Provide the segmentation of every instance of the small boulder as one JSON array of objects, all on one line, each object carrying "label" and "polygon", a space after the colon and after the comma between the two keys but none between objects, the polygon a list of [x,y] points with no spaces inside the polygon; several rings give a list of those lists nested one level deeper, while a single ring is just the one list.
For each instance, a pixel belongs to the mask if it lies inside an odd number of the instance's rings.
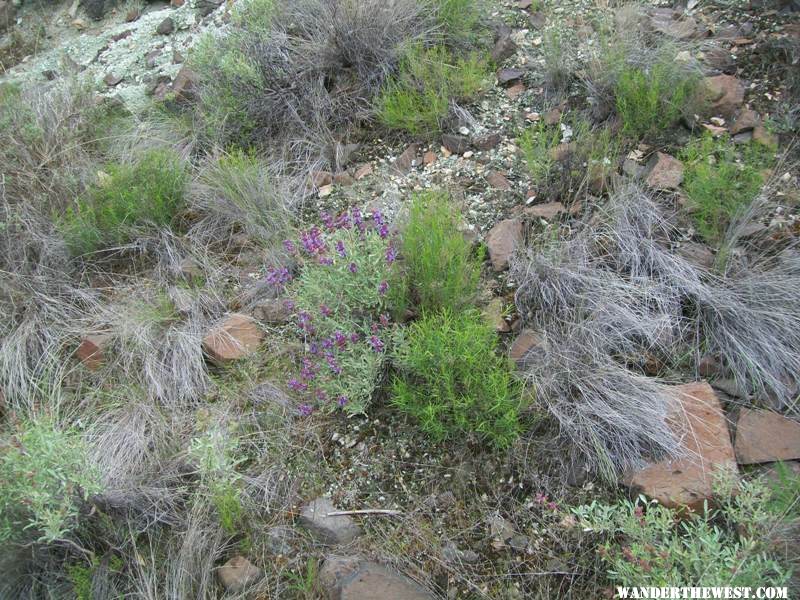
[{"label": "small boulder", "polygon": [[506,94],[510,100],[514,100],[524,93],[526,89],[525,85],[521,82],[517,82],[517,83],[513,85],[506,90]]},{"label": "small boulder", "polygon": [[487,183],[492,187],[497,189],[507,191],[513,189],[511,184],[503,173],[499,171],[493,171],[487,175],[486,178]]},{"label": "small boulder", "polygon": [[376,563],[352,557],[326,557],[318,577],[318,581],[326,596],[330,600],[434,600],[434,596],[412,580],[393,570]]},{"label": "small boulder", "polygon": [[354,176],[354,180],[359,181],[372,174],[373,170],[372,165],[368,163],[361,166],[355,171]]},{"label": "small boulder", "polygon": [[492,132],[479,137],[474,140],[474,145],[478,150],[485,151],[491,150],[499,144],[502,138],[500,134],[496,132]]},{"label": "small boulder", "polygon": [[724,74],[711,77],[707,77],[704,81],[704,86],[707,98],[710,103],[711,112],[726,118],[732,118],[743,104],[745,93],[745,86],[739,79],[731,75]]},{"label": "small boulder", "polygon": [[571,158],[575,151],[576,147],[575,142],[563,142],[549,150],[550,156],[551,159],[557,162],[564,162]]},{"label": "small boulder", "polygon": [[737,425],[735,447],[737,459],[740,464],[749,464],[800,459],[800,423],[772,411],[746,408],[741,411]]},{"label": "small boulder", "polygon": [[681,161],[669,155],[657,151],[649,163],[644,177],[647,185],[655,189],[662,190],[670,190],[677,189],[683,181],[684,168]]},{"label": "small boulder", "polygon": [[103,80],[106,85],[110,87],[113,87],[119,84],[123,79],[123,75],[117,75],[112,72],[108,72],[105,76]]},{"label": "small boulder", "polygon": [[427,166],[428,166],[436,162],[437,158],[436,154],[432,151],[428,151],[424,153],[423,158],[423,164]]},{"label": "small boulder", "polygon": [[503,31],[497,40],[492,50],[491,55],[492,61],[498,65],[515,54],[518,48],[516,43],[512,40],[510,31]]},{"label": "small boulder", "polygon": [[362,533],[361,529],[349,515],[327,516],[337,510],[329,498],[320,497],[307,504],[302,508],[299,519],[301,525],[307,528],[320,543],[327,545],[346,544],[351,542]]},{"label": "small boulder", "polygon": [[229,560],[222,566],[218,569],[217,573],[220,581],[224,588],[228,591],[236,593],[244,590],[259,580],[262,572],[244,557],[237,555]]},{"label": "small boulder", "polygon": [[490,259],[494,270],[499,272],[508,268],[510,258],[518,246],[522,244],[523,238],[523,234],[522,223],[516,219],[507,219],[499,222],[490,230],[486,238],[487,245]]},{"label": "small boulder", "polygon": [[731,135],[735,135],[752,130],[761,123],[759,114],[755,111],[750,109],[743,109],[736,117],[729,129]]},{"label": "small boulder", "polygon": [[91,334],[84,337],[81,341],[76,351],[76,355],[81,362],[90,370],[95,371],[105,364],[106,357],[104,353],[110,344],[111,340],[111,336],[106,334]]},{"label": "small boulder", "polygon": [[512,343],[509,350],[509,357],[517,363],[523,363],[528,355],[537,348],[541,346],[543,342],[543,338],[540,332],[530,329],[524,329]]},{"label": "small boulder", "polygon": [[405,175],[410,172],[411,168],[420,164],[420,160],[418,156],[419,152],[419,144],[413,143],[399,156],[398,156],[392,165],[392,171],[397,175]]},{"label": "small boulder", "polygon": [[702,510],[705,501],[711,501],[716,475],[723,473],[737,473],[737,466],[725,415],[714,391],[706,382],[697,382],[674,387],[675,401],[670,412],[670,421],[677,437],[683,441],[683,457],[672,460],[668,459],[647,466],[626,476],[626,483],[635,490],[657,500],[663,505],[670,508],[685,507],[693,511]]},{"label": "small boulder", "polygon": [[168,35],[172,33],[175,29],[175,22],[171,17],[167,17],[157,26],[156,31],[159,35]]},{"label": "small boulder", "polygon": [[315,171],[310,174],[310,182],[314,188],[319,188],[333,184],[333,176],[331,172],[325,171]]},{"label": "small boulder", "polygon": [[285,324],[290,320],[292,313],[285,301],[279,298],[270,298],[262,300],[255,304],[251,310],[252,315],[259,321],[275,325]]},{"label": "small boulder", "polygon": [[498,70],[496,74],[499,85],[504,85],[518,80],[522,78],[525,73],[522,69],[510,68],[503,68]]},{"label": "small boulder", "polygon": [[503,316],[503,302],[501,298],[493,298],[485,307],[483,310],[483,314],[487,324],[491,326],[499,333],[506,333],[512,331],[508,323]]},{"label": "small boulder", "polygon": [[197,89],[197,85],[199,78],[195,72],[187,66],[183,65],[172,82],[171,89],[177,103],[190,103],[195,102],[198,98]]},{"label": "small boulder", "polygon": [[234,313],[229,316],[203,338],[202,345],[204,350],[211,360],[218,363],[225,363],[242,358],[256,351],[264,337],[264,333],[253,318],[244,314]]},{"label": "small boulder", "polygon": [[714,254],[710,248],[704,244],[692,242],[683,242],[677,249],[677,253],[693,265],[701,267],[705,269],[709,269],[713,268],[716,259]]},{"label": "small boulder", "polygon": [[534,218],[541,218],[547,220],[552,220],[565,211],[565,208],[562,203],[555,201],[527,207],[523,211],[525,215]]},{"label": "small boulder", "polygon": [[196,0],[195,6],[197,11],[201,17],[206,17],[217,9],[223,2],[223,0]]},{"label": "small boulder", "polygon": [[354,184],[355,182],[354,178],[346,171],[342,171],[335,174],[333,179],[335,184],[344,187],[348,187]]},{"label": "small boulder", "polygon": [[454,134],[443,134],[442,139],[442,145],[449,151],[454,154],[463,154],[469,150],[471,145],[468,137],[466,136]]}]

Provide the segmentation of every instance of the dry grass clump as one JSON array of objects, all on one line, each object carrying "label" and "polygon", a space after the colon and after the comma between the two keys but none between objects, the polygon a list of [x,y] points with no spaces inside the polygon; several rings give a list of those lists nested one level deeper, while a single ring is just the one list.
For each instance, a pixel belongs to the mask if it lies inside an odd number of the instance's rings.
[{"label": "dry grass clump", "polygon": [[645,376],[680,367],[688,356],[698,361],[705,351],[721,357],[725,371],[774,406],[792,411],[797,392],[791,374],[800,366],[797,337],[800,303],[791,282],[796,281],[800,259],[792,247],[720,276],[692,264],[670,250],[674,232],[659,206],[642,189],[629,185],[615,191],[600,219],[584,226],[570,238],[530,250],[515,262],[512,273],[519,284],[515,302],[523,320],[545,333],[545,346],[528,360],[523,370],[541,402],[557,419],[563,436],[587,455],[592,466],[607,475],[635,466],[644,458],[677,451],[678,445],[666,422],[670,399],[665,386]]},{"label": "dry grass clump", "polygon": [[320,160],[338,167],[342,158],[342,146],[356,125],[370,116],[372,99],[395,68],[407,44],[430,41],[436,28],[435,22],[417,0],[351,2],[342,0],[302,0],[297,2],[279,3],[257,0],[243,6],[225,38],[204,40],[193,59],[201,75],[201,117],[212,136],[225,142],[266,147],[302,166]]}]

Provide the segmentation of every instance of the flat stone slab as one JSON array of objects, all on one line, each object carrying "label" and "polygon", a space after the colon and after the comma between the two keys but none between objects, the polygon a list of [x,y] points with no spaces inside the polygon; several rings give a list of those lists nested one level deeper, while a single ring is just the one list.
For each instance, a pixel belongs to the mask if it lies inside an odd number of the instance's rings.
[{"label": "flat stone slab", "polygon": [[772,411],[756,409],[742,409],[737,424],[735,447],[737,459],[740,464],[749,464],[800,459],[800,423]]},{"label": "flat stone slab", "polygon": [[242,358],[256,351],[264,336],[264,332],[252,317],[244,314],[234,313],[229,316],[203,338],[202,344],[204,350],[214,362],[225,363]]},{"label": "flat stone slab", "polygon": [[712,498],[716,475],[726,473],[737,474],[737,465],[724,412],[714,390],[705,382],[697,382],[674,387],[676,400],[670,417],[674,431],[682,441],[685,456],[674,460],[665,460],[648,466],[627,476],[626,484],[670,508],[686,507],[694,511],[702,510],[704,502]]},{"label": "flat stone slab", "polygon": [[307,528],[318,541],[326,545],[348,544],[362,533],[361,529],[355,521],[348,515],[328,516],[328,514],[338,511],[329,498],[321,497],[310,502],[303,507],[299,518],[300,524]]},{"label": "flat stone slab", "polygon": [[487,236],[486,241],[492,266],[495,271],[502,271],[508,268],[510,258],[516,250],[516,248],[522,244],[523,236],[522,223],[516,219],[507,219],[499,222],[490,230]]},{"label": "flat stone slab", "polygon": [[357,557],[348,557],[328,556],[325,560],[319,574],[320,585],[330,600],[434,600],[434,596],[414,581],[395,571],[373,562],[363,560]]}]

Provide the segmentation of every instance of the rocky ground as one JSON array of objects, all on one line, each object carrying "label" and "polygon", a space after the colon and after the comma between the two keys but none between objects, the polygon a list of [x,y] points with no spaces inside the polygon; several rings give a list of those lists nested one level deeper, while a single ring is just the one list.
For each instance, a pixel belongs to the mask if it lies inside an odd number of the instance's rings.
[{"label": "rocky ground", "polygon": [[[302,480],[289,511],[265,526],[274,545],[269,559],[302,576],[310,572],[334,598],[470,598],[597,597],[606,593],[597,587],[594,550],[567,508],[616,493],[575,461],[553,459],[546,438],[536,439],[509,456],[472,446],[473,452],[431,444],[378,398],[368,418],[316,417],[293,431],[287,478]],[[537,11],[540,2],[493,0],[494,57],[500,67],[485,93],[442,138],[427,142],[397,137],[362,142],[342,172],[315,172],[313,190],[302,214],[306,223],[355,205],[394,217],[411,192],[436,187],[448,187],[463,208],[464,235],[487,246],[489,261],[484,267],[485,309],[513,360],[521,360],[540,343],[535,331],[525,330],[513,309],[516,283],[508,274],[508,259],[523,242],[570,228],[572,219],[589,218],[602,198],[603,190],[591,191],[581,203],[536,189],[519,153],[518,137],[525,128],[541,121],[558,123],[562,115],[587,107],[587,97],[576,88],[553,94],[540,77],[545,33],[557,21],[583,40],[596,35],[591,24],[597,14],[610,10],[607,1],[571,0]],[[796,3],[766,8],[755,3],[689,2],[689,7],[658,3],[649,10],[652,28],[666,36],[694,42],[709,85],[717,91],[713,112],[699,125],[717,135],[727,131],[738,144],[763,144],[782,157],[770,176],[780,203],[756,225],[751,235],[798,235],[800,227],[796,134],[798,130],[797,75],[777,66],[789,53],[789,69],[799,69],[800,25]],[[225,29],[229,5],[190,0],[167,4],[119,5],[96,22],[78,5],[58,4],[53,12],[29,1],[19,9],[9,0],[0,0],[0,21],[8,22],[0,48],[10,58],[15,33],[42,19],[45,32],[32,53],[13,65],[3,63],[2,81],[49,81],[76,75],[95,85],[99,96],[119,99],[133,114],[141,114],[154,102],[192,99],[194,76],[184,62],[202,34]],[[685,383],[676,428],[693,432],[689,452],[700,459],[649,465],[623,482],[669,505],[700,505],[711,496],[710,472],[721,467],[748,472],[774,460],[800,461],[800,427],[797,422],[765,410],[743,407],[747,395],[728,380],[715,378],[710,364],[707,383]],[[637,179],[679,208],[683,203],[683,165],[676,158],[681,144],[641,146],[628,152],[615,177]],[[218,361],[255,360],[257,370],[280,368],[281,356],[253,359],[254,348],[286,325],[271,303],[221,325],[242,343],[239,348],[221,347],[210,333],[204,350]],[[228,560],[217,571],[221,585],[232,594],[243,592],[263,577],[264,566],[233,547]],[[689,222],[679,222],[683,237],[675,246],[708,267],[715,260],[712,248],[698,242]],[[264,275],[263,266],[243,259],[236,267],[241,288],[255,285]],[[102,361],[103,340],[87,336],[77,355],[85,362]],[[571,133],[564,128],[561,148],[568,154]]]}]

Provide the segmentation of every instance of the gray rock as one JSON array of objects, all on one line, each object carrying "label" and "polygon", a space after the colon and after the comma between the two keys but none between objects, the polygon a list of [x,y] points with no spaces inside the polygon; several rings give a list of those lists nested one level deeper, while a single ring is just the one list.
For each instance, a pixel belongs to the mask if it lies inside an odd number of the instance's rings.
[{"label": "gray rock", "polygon": [[329,513],[338,511],[329,498],[320,497],[304,506],[300,515],[300,524],[308,529],[319,542],[327,545],[346,544],[352,541],[362,533],[361,529],[350,516],[328,516]]},{"label": "gray rock", "polygon": [[376,563],[352,557],[340,557],[332,556],[326,558],[318,576],[320,586],[329,600],[433,600],[434,596],[418,584],[401,574]]},{"label": "gray rock", "polygon": [[497,64],[501,63],[515,54],[517,50],[517,44],[511,39],[510,32],[503,31],[491,51],[492,60]]},{"label": "gray rock", "polygon": [[442,145],[449,151],[455,154],[462,154],[466,152],[470,149],[471,145],[469,138],[463,135],[449,134],[443,134],[442,139]]},{"label": "gray rock", "polygon": [[397,158],[392,165],[392,171],[398,175],[405,175],[410,171],[412,167],[420,164],[419,151],[419,145],[414,143],[408,146],[408,148],[399,156]]},{"label": "gray rock", "polygon": [[172,33],[175,29],[175,22],[171,17],[167,17],[156,27],[156,32],[161,35],[168,35]]}]

